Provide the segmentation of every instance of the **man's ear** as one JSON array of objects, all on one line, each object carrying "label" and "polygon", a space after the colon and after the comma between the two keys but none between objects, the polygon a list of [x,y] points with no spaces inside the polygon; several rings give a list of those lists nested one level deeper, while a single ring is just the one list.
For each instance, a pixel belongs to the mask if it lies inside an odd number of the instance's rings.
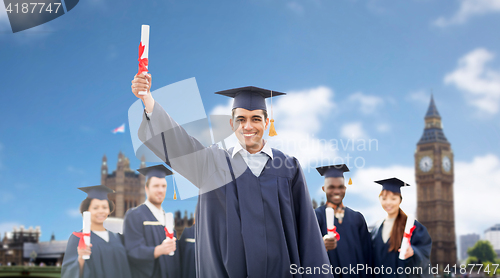
[{"label": "man's ear", "polygon": [[233,120],[232,117],[229,121],[230,123],[231,128],[234,132]]},{"label": "man's ear", "polygon": [[266,118],[265,130],[267,130],[269,123],[269,118]]},{"label": "man's ear", "polygon": [[326,193],[324,186],[322,186],[322,190]]}]

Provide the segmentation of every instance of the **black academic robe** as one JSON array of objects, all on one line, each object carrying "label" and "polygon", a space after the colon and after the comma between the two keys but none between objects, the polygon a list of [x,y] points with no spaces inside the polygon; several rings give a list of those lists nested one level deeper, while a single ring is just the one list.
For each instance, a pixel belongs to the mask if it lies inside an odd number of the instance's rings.
[{"label": "black academic robe", "polygon": [[[415,220],[415,224],[416,228],[413,232],[410,242],[414,252],[413,256],[405,260],[399,260],[399,252],[395,251],[388,252],[389,246],[389,239],[385,244],[382,239],[382,234],[383,222],[378,224],[372,231],[373,253],[373,267],[381,269],[382,265],[384,267],[384,271],[374,276],[378,278],[395,277],[402,278],[419,277],[434,277],[429,272],[430,258],[432,241],[426,228],[422,224]],[[410,271],[411,268],[419,271],[408,274],[405,274],[405,271]],[[392,272],[390,275],[388,271]]]},{"label": "black academic robe", "polygon": [[87,278],[132,278],[127,258],[126,251],[118,234],[109,231],[109,242],[104,241],[101,237],[92,232],[91,233],[91,245],[92,243],[90,259],[85,261],[83,271],[83,276],[79,276],[79,268],[77,247],[78,249],[79,238],[72,234],[68,241],[67,246],[62,265],[61,274],[61,278],[76,278],[80,277]]},{"label": "black academic robe", "polygon": [[[334,217],[334,224],[340,236],[336,249],[327,251],[331,265],[335,268],[340,268],[335,273],[337,277],[351,278],[358,277],[372,277],[372,275],[364,270],[358,271],[358,264],[363,265],[363,269],[371,265],[372,245],[370,234],[367,227],[366,222],[362,214],[347,207],[345,207],[344,217],[341,225],[336,217]],[[326,222],[326,205],[318,207],[315,211],[320,229],[323,236],[328,234]],[[356,272],[351,271],[352,267],[356,268]]]},{"label": "black academic robe", "polygon": [[155,259],[154,256],[154,250],[156,246],[161,244],[166,238],[164,226],[160,224],[146,205],[142,204],[135,208],[128,210],[124,218],[124,240],[125,246],[129,260],[131,272],[134,278],[149,278],[153,277],[172,278],[177,278],[181,276],[180,263],[180,259],[179,252],[175,252],[174,256],[166,255],[162,255]]},{"label": "black academic robe", "polygon": [[287,155],[276,149],[272,149],[274,159],[269,159],[259,177],[255,176],[248,167],[239,153],[231,157],[232,149],[226,150],[214,145],[206,148],[198,141],[192,137],[167,114],[156,102],[150,119],[144,114],[139,131],[139,137],[144,144],[160,158],[200,189],[196,211],[197,221],[195,227],[197,276],[202,277],[216,278],[233,277],[237,278],[244,277],[256,278],[267,277],[333,277],[329,272],[329,262],[312,205],[303,172],[297,159]]},{"label": "black academic robe", "polygon": [[195,244],[194,225],[190,227],[186,227],[183,231],[181,236],[178,242],[178,249],[181,255],[182,275],[183,278],[196,278],[195,250]]}]

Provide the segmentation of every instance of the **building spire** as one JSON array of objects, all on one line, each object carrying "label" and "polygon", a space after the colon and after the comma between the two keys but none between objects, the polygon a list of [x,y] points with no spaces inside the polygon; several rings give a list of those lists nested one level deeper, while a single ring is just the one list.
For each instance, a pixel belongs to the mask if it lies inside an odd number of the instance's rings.
[{"label": "building spire", "polygon": [[425,125],[424,132],[421,138],[417,144],[419,145],[421,144],[432,143],[436,142],[449,143],[446,138],[443,132],[441,118],[439,114],[434,101],[433,94],[431,94],[431,98],[429,106],[427,112],[425,116]]},{"label": "building spire", "polygon": [[432,92],[431,94],[431,98],[429,106],[427,112],[425,116],[425,119],[432,118],[437,118],[441,119],[441,118],[437,109],[434,100]]}]

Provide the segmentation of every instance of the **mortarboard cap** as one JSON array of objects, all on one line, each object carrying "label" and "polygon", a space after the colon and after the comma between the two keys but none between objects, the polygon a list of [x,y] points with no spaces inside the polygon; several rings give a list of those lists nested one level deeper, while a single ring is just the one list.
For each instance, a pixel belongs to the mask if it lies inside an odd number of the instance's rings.
[{"label": "mortarboard cap", "polygon": [[396,193],[401,193],[400,188],[404,186],[408,186],[410,185],[406,183],[397,178],[391,178],[382,180],[375,181],[375,182],[382,185],[383,186],[383,190],[387,190]]},{"label": "mortarboard cap", "polygon": [[246,109],[251,111],[255,110],[260,109],[267,111],[267,108],[265,102],[265,98],[271,97],[271,115],[269,136],[276,136],[277,134],[275,130],[274,123],[272,111],[272,97],[281,95],[285,95],[285,93],[278,92],[274,91],[251,86],[246,86],[248,87],[243,87],[216,92],[218,94],[234,98],[233,109],[237,108],[241,108]]},{"label": "mortarboard cap", "polygon": [[114,190],[111,189],[103,185],[96,185],[98,186],[93,186],[77,188],[87,193],[87,198],[91,199],[108,200],[108,193],[114,193]]},{"label": "mortarboard cap", "polygon": [[348,167],[344,164],[338,164],[340,165],[335,165],[318,167],[316,168],[320,175],[326,177],[324,178],[331,177],[343,177],[343,173],[345,172],[349,172],[350,171]]},{"label": "mortarboard cap", "polygon": [[[162,178],[166,178],[165,177],[173,174],[173,172],[167,168],[162,164],[158,164],[160,165],[156,165],[148,167],[137,169],[139,172],[145,176],[147,180],[152,177]],[[177,197],[175,189],[175,185],[174,187],[174,194],[173,199],[176,201]]]},{"label": "mortarboard cap", "polygon": [[259,109],[267,110],[265,102],[265,98],[267,98],[281,95],[285,95],[285,93],[278,92],[260,88],[251,86],[246,86],[248,87],[243,87],[216,92],[216,94],[222,95],[234,98],[233,108],[243,108],[251,111]]},{"label": "mortarboard cap", "polygon": [[137,169],[137,171],[138,171],[145,176],[146,176],[146,180],[152,177],[162,178],[166,178],[165,177],[173,174],[173,172],[171,171],[163,165],[159,164],[160,165],[156,165],[148,167]]}]

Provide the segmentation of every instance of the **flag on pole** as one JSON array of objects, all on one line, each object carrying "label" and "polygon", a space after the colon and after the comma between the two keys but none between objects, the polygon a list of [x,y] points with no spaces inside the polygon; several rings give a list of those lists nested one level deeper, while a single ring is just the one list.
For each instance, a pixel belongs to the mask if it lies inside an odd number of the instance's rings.
[{"label": "flag on pole", "polygon": [[113,134],[120,133],[124,133],[125,131],[125,123],[120,126],[116,128],[112,131]]}]

